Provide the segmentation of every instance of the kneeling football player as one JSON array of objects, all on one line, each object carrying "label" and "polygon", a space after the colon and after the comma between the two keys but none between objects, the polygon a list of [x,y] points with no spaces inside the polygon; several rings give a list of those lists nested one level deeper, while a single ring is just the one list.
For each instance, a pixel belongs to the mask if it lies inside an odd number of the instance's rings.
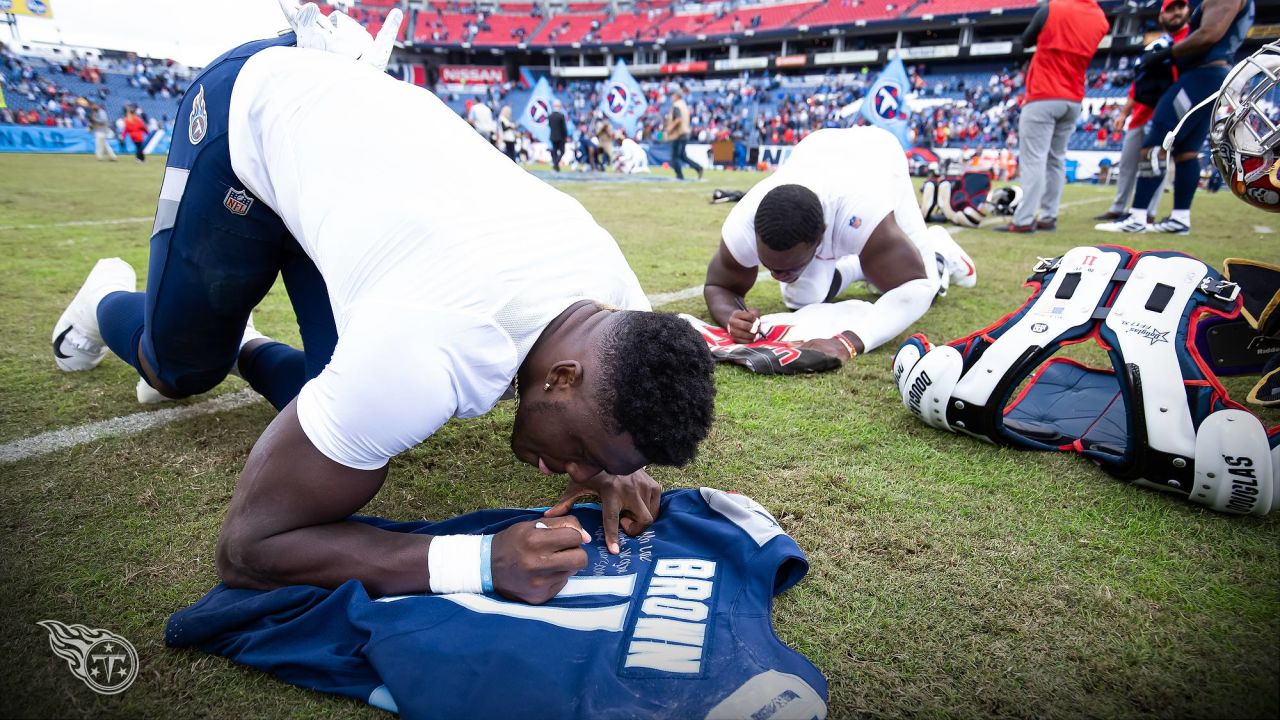
[{"label": "kneeling football player", "polygon": [[[377,41],[350,35],[310,6],[289,14],[295,34],[241,46],[213,62],[192,84],[180,106],[180,124],[160,191],[145,292],[134,292],[134,270],[118,259],[100,261],[53,331],[57,366],[68,371],[93,368],[110,348],[164,396],[179,398],[207,391],[234,369],[280,410],[247,459],[219,536],[216,559],[220,577],[230,586],[257,588],[302,584],[332,587],[357,578],[374,594],[495,590],[509,598],[545,602],[586,562],[581,528],[566,513],[575,498],[595,493],[603,503],[607,546],[618,552],[618,529],[639,534],[657,514],[661,487],[643,470],[648,463],[684,465],[709,430],[714,392],[712,359],[695,331],[677,317],[654,313],[616,244],[579,203],[515,166],[430,92],[387,76],[383,70],[400,15],[397,9]],[[548,474],[568,474],[568,487],[543,523],[522,523],[494,536],[425,537],[389,532],[346,520],[380,491],[390,458],[424,441],[451,417],[473,417],[489,411],[514,383],[519,404],[510,443],[516,457]],[[282,274],[301,329],[305,352],[243,331],[251,313],[278,276]],[[376,128],[351,107],[378,108]]]},{"label": "kneeling football player", "polygon": [[833,337],[810,340],[800,344],[844,360],[881,346],[907,329],[927,311],[935,297],[951,284],[971,288],[976,282],[974,263],[943,228],[926,228],[899,142],[891,133],[874,127],[818,130],[799,143],[783,166],[749,190],[724,221],[720,246],[708,266],[704,295],[711,316],[740,344],[756,341],[759,313],[746,307],[744,298],[755,282],[761,265],[780,283],[783,301],[792,310],[834,300],[854,281],[863,279],[883,293],[867,313],[850,305],[848,328]]}]

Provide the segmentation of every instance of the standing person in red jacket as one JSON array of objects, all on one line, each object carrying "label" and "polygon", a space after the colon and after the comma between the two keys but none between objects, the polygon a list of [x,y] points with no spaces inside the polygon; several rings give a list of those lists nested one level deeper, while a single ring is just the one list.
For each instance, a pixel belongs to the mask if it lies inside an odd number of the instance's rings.
[{"label": "standing person in red jacket", "polygon": [[134,143],[136,150],[136,158],[138,162],[145,162],[144,145],[147,133],[145,123],[133,107],[125,107],[124,135]]},{"label": "standing person in red jacket", "polygon": [[1096,0],[1051,0],[1039,9],[1021,38],[1024,47],[1037,46],[1025,79],[1025,92],[1018,130],[1020,141],[1019,168],[1024,196],[1010,226],[995,228],[1000,231],[1027,233],[1039,230],[1055,231],[1058,210],[1065,179],[1065,157],[1068,140],[1081,111],[1081,102],[1085,93],[1085,76],[1088,65],[1109,28],[1109,23]]}]

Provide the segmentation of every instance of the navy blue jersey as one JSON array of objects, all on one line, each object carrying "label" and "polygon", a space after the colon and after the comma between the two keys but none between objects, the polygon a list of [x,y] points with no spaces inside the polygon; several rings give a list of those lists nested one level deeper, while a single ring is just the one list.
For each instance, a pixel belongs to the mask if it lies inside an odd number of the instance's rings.
[{"label": "navy blue jersey", "polygon": [[[772,597],[799,582],[809,567],[801,550],[766,510],[746,497],[706,489],[665,492],[660,517],[642,536],[621,538],[621,553],[615,557],[605,551],[599,506],[581,505],[572,512],[595,540],[587,547],[588,563],[550,603],[537,606],[508,601],[495,594],[417,595],[371,599],[355,580],[332,590],[297,586],[268,591],[218,588],[169,619],[165,641],[172,647],[194,646],[271,673],[295,685],[353,697],[410,718],[749,718],[759,720],[826,717],[826,679],[806,658],[782,644],[773,633],[770,617]],[[538,510],[485,510],[441,522],[394,523],[369,517],[362,520],[393,531],[433,534],[492,533],[542,515]]]},{"label": "navy blue jersey", "polygon": [[[1226,61],[1228,65],[1233,64],[1237,53],[1247,36],[1249,29],[1253,26],[1255,13],[1254,0],[1245,0],[1224,35],[1202,55],[1174,60],[1178,68],[1183,71],[1217,61]],[[1189,17],[1188,24],[1191,33],[1197,32],[1201,25],[1204,0],[1188,0]]]}]

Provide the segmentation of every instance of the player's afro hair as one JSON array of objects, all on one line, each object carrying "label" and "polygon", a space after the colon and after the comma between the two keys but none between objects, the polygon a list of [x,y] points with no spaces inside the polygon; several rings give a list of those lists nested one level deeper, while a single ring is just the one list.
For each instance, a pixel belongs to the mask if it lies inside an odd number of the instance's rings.
[{"label": "player's afro hair", "polygon": [[814,192],[803,186],[794,184],[785,184],[773,188],[762,199],[755,214],[754,229],[759,239],[772,250],[783,252],[802,244],[811,244],[820,240],[825,228],[823,211],[820,200]]},{"label": "player's afro hair", "polygon": [[698,445],[707,435],[712,421],[715,391],[713,359],[704,341],[690,325],[673,314],[636,311],[619,312],[600,355],[602,370],[599,387],[602,397],[600,411],[611,432],[629,432],[636,447],[650,463],[682,467],[695,456]]}]

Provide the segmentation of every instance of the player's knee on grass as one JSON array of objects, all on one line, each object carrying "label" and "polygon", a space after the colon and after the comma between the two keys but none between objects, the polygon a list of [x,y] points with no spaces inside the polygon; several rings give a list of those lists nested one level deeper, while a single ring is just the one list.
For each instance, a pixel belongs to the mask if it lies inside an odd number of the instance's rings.
[{"label": "player's knee on grass", "polygon": [[264,589],[270,587],[263,579],[270,577],[272,570],[270,560],[263,551],[260,544],[246,533],[236,530],[236,523],[229,517],[220,531],[215,552],[215,566],[220,580],[230,587]]},{"label": "player's knee on grass", "polygon": [[220,364],[215,368],[189,369],[157,372],[150,355],[146,350],[146,341],[139,341],[138,356],[142,376],[151,387],[169,399],[183,399],[210,391],[224,380],[234,365],[234,358],[231,364]]},{"label": "player's knee on grass", "polygon": [[158,377],[149,374],[146,378],[147,382],[156,390],[169,399],[183,399],[207,392],[218,386],[227,376],[229,370],[215,370],[184,373],[170,376]]}]

